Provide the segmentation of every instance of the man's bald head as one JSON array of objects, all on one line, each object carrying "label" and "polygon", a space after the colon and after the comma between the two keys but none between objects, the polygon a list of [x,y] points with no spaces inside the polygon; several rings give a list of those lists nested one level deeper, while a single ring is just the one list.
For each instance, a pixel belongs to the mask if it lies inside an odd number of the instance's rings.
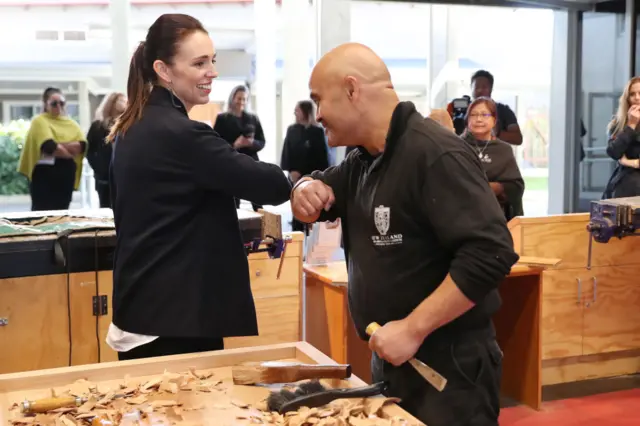
[{"label": "man's bald head", "polygon": [[391,87],[391,77],[388,68],[382,59],[372,50],[367,46],[357,43],[347,43],[334,48],[321,58],[314,68],[311,77],[312,82],[316,78],[321,80],[334,78],[341,79],[348,77],[352,77],[363,83],[386,83]]},{"label": "man's bald head", "polygon": [[309,84],[312,99],[318,104],[317,118],[326,128],[330,146],[361,144],[363,139],[370,138],[367,127],[381,120],[387,125],[398,99],[393,87],[389,70],[382,59],[372,50],[366,46],[358,43],[346,43],[335,48],[322,57],[313,69]]}]

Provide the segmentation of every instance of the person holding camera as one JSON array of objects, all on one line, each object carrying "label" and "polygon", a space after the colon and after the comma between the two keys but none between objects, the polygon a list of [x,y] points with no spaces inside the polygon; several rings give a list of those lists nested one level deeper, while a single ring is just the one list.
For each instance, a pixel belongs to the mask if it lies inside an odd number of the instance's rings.
[{"label": "person holding camera", "polygon": [[[248,96],[248,91],[247,87],[243,85],[238,85],[231,92],[227,104],[227,111],[218,115],[214,126],[214,130],[240,153],[247,155],[257,161],[259,161],[258,152],[264,148],[265,144],[265,138],[261,124],[257,116],[246,111],[246,107]],[[261,206],[252,202],[253,210],[257,211]],[[240,199],[236,199],[236,207],[240,206]]]},{"label": "person holding camera", "polygon": [[[491,98],[494,84],[494,78],[492,74],[485,70],[479,70],[472,75],[471,80],[472,97],[466,96],[456,99],[449,103],[447,108],[453,119],[457,134],[461,134],[465,128],[464,119],[471,101],[480,98]],[[523,142],[523,137],[515,113],[510,109],[508,105],[494,101],[497,109],[497,115],[494,133],[497,138],[512,145],[521,145]]]}]

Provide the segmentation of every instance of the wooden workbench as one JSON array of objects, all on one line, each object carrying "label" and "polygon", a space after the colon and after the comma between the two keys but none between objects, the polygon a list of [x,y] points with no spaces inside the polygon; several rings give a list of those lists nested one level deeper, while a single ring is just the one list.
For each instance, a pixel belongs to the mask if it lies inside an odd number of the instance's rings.
[{"label": "wooden workbench", "polygon": [[[500,288],[503,305],[494,318],[498,341],[504,353],[502,391],[504,395],[538,409],[541,404],[541,341],[540,337],[541,277],[543,268],[521,265],[515,265],[507,279]],[[358,337],[347,307],[347,288],[348,280],[345,262],[335,262],[321,266],[305,266],[306,314],[306,341],[340,363],[350,363],[354,373],[367,382],[371,382],[370,364],[371,354],[367,343]]]},{"label": "wooden workbench", "polygon": [[[74,233],[69,238],[69,274],[65,273],[66,267],[53,262],[53,245],[56,235],[41,235],[0,238],[0,265],[7,266],[0,269],[0,349],[0,374],[117,360],[117,354],[105,342],[106,334],[111,321],[112,271],[115,234],[113,230]],[[295,232],[290,234],[292,242],[288,244],[280,278],[276,279],[280,259],[268,259],[267,253],[255,253],[248,256],[252,289],[258,317],[259,336],[225,338],[225,348],[234,348],[297,341],[301,339],[302,233]],[[238,210],[243,236],[260,236],[260,215],[251,211]],[[100,305],[96,315],[94,300],[106,303],[104,311]],[[96,217],[108,217],[113,213],[101,211]],[[80,212],[60,211],[52,213],[76,215]],[[12,216],[21,218],[24,212]]]},{"label": "wooden workbench", "polygon": [[[86,380],[103,392],[109,389],[117,391],[126,377],[127,383],[143,383],[152,377],[162,377],[163,373],[188,373],[189,369],[194,369],[196,373],[209,370],[213,373],[212,380],[223,382],[214,389],[206,392],[180,390],[177,394],[166,393],[158,398],[152,397],[148,399],[174,400],[182,405],[182,421],[202,425],[241,425],[256,424],[249,417],[257,413],[256,406],[273,390],[277,390],[279,386],[233,386],[230,367],[239,363],[267,361],[293,361],[316,364],[335,364],[335,362],[305,342],[293,343],[182,355],[127,361],[0,375],[0,424],[7,425],[11,419],[22,417],[20,413],[9,409],[13,404],[51,396],[52,389],[59,392],[78,380]],[[401,417],[407,421],[406,426],[424,425],[396,405],[390,404],[382,407],[382,418]],[[149,417],[151,421],[139,424],[183,424],[174,418],[168,420],[166,415],[156,412]],[[363,382],[353,375],[349,380],[325,382],[334,386],[347,387],[364,386]],[[248,408],[238,407],[248,403]]]},{"label": "wooden workbench", "polygon": [[542,384],[547,385],[639,373],[640,369],[640,281],[637,277],[640,272],[640,238],[630,237],[621,239],[613,238],[607,243],[593,242],[590,268],[587,266],[589,233],[585,230],[589,220],[589,214],[568,214],[542,217],[515,218],[508,224],[513,236],[515,250],[522,256],[540,256],[562,258],[561,263],[543,272],[542,279],[541,348],[542,366]]}]

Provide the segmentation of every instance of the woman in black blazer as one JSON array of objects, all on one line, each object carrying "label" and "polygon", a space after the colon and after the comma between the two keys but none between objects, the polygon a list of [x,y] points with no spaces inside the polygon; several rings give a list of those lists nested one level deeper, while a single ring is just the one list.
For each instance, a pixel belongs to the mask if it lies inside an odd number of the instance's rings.
[{"label": "woman in black blazer", "polygon": [[88,147],[87,152],[87,159],[94,173],[95,184],[95,188],[98,194],[101,208],[111,208],[111,204],[109,180],[109,167],[112,155],[112,144],[106,143],[106,138],[117,117],[125,110],[127,101],[124,93],[114,92],[105,97],[96,112],[94,121],[91,125],[88,131],[87,136]]},{"label": "woman in black blazer", "polygon": [[128,84],[129,104],[112,129],[108,140],[115,140],[110,176],[117,239],[114,256],[113,321],[107,334],[107,343],[118,352],[120,360],[223,349],[223,338],[234,336],[254,336],[258,334],[256,314],[250,283],[248,263],[242,239],[234,198],[277,205],[288,201],[291,186],[283,171],[277,165],[260,162],[236,151],[207,125],[189,118],[188,112],[194,105],[208,103],[213,79],[217,77],[214,47],[208,34],[199,21],[186,14],[161,15],[150,28],[145,41],[139,45],[131,61]]},{"label": "woman in black blazer", "polygon": [[[312,101],[304,100],[297,103],[294,113],[296,123],[288,127],[284,143],[281,159],[281,169],[288,171],[291,180],[294,185],[301,176],[307,175],[316,170],[326,170],[329,166],[329,152],[324,129],[316,124],[314,107]],[[292,224],[293,230],[306,232],[306,224],[298,221],[294,218]]]},{"label": "woman in black blazer", "polygon": [[[239,152],[249,156],[258,162],[258,152],[264,148],[265,144],[265,138],[261,124],[257,116],[246,111],[246,106],[248,98],[248,90],[246,86],[241,85],[235,87],[231,92],[227,104],[227,111],[218,115],[214,125],[214,130],[235,149]],[[252,202],[253,210],[263,207]],[[236,206],[239,207],[240,203],[240,199],[236,198]]]},{"label": "woman in black blazer", "polygon": [[617,112],[607,127],[609,139],[606,153],[617,162],[616,166],[609,180],[602,197],[604,199],[612,198],[631,197],[640,195],[640,128],[637,124],[640,124],[640,77],[634,77],[627,84],[620,98]]}]

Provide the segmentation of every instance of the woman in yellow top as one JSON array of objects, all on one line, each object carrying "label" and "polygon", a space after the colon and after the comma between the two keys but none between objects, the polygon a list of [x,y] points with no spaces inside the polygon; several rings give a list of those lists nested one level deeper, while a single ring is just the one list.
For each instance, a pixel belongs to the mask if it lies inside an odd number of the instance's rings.
[{"label": "woman in yellow top", "polygon": [[54,88],[47,88],[43,94],[44,112],[32,119],[29,131],[26,136],[18,170],[29,179],[32,204],[31,211],[56,210],[67,210],[71,202],[73,191],[79,187],[82,170],[82,163],[86,147],[86,139],[79,125],[72,119],[66,115],[65,106],[66,102],[61,90]]}]

